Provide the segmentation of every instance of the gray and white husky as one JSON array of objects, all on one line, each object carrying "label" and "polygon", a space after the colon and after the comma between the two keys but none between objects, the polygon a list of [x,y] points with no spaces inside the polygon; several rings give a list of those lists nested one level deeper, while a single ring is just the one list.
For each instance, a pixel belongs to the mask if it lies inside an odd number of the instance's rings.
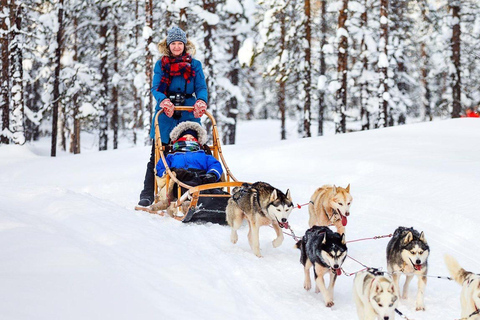
[{"label": "gray and white husky", "polygon": [[418,276],[418,290],[416,300],[416,310],[425,310],[424,299],[424,293],[427,281],[428,265],[428,258],[430,249],[426,240],[423,232],[420,233],[416,230],[412,228],[398,227],[395,231],[393,236],[387,245],[386,253],[387,259],[387,267],[389,272],[393,274],[393,279],[399,288],[399,278],[401,273],[406,274],[406,280],[404,285],[402,298],[407,300],[408,294],[408,287],[414,275]]},{"label": "gray and white husky", "polygon": [[278,237],[272,241],[273,247],[277,247],[282,244],[284,237],[281,228],[288,228],[288,217],[294,206],[288,189],[286,194],[265,182],[256,182],[252,184],[244,184],[239,188],[235,188],[226,208],[226,221],[232,227],[231,236],[231,242],[235,244],[238,240],[238,236],[237,231],[241,226],[244,219],[248,220],[249,229],[248,238],[250,246],[256,256],[261,257],[259,242],[259,226],[272,225]]},{"label": "gray and white husky", "polygon": [[381,320],[388,320],[395,319],[395,310],[398,303],[398,288],[391,277],[382,272],[367,270],[356,274],[354,281],[354,286],[353,290],[354,294],[354,299],[356,304],[358,317],[361,320],[372,320],[376,319]]},{"label": "gray and white husky", "polygon": [[[332,307],[334,304],[333,298],[334,294],[334,287],[337,276],[341,274],[341,267],[347,255],[347,248],[344,234],[340,234],[332,231],[329,227],[323,226],[314,226],[308,229],[300,241],[297,242],[296,247],[301,250],[301,254],[300,261],[303,265],[305,274],[304,287],[307,291],[311,289],[310,269],[313,265],[316,285],[316,293],[321,292],[323,296],[326,307]],[[327,290],[325,283],[324,276],[327,272],[330,276],[329,286]]]}]

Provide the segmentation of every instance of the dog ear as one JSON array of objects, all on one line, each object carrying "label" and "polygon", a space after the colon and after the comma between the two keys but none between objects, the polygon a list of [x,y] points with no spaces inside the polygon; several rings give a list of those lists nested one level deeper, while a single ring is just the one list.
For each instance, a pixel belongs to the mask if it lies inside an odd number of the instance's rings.
[{"label": "dog ear", "polygon": [[326,244],[326,234],[323,234],[323,238],[322,243],[323,245]]},{"label": "dog ear", "polygon": [[288,190],[287,188],[286,197],[291,203],[292,200],[290,192],[289,188]]},{"label": "dog ear", "polygon": [[392,282],[389,287],[388,290],[390,293],[395,293],[395,284]]},{"label": "dog ear", "polygon": [[337,193],[337,189],[335,185],[333,185],[333,193],[336,194]]},{"label": "dog ear", "polygon": [[344,246],[346,244],[345,233],[343,233],[342,236],[341,242]]},{"label": "dog ear", "polygon": [[277,193],[276,189],[274,189],[270,196],[270,202],[272,202],[276,200],[277,198]]},{"label": "dog ear", "polygon": [[420,235],[420,241],[421,241],[425,243],[427,243],[426,239],[424,235],[424,234],[423,230]]},{"label": "dog ear", "polygon": [[410,243],[413,239],[413,235],[411,231],[409,231],[405,237],[403,242],[405,243],[403,244],[407,244]]},{"label": "dog ear", "polygon": [[350,193],[350,185],[349,183],[345,190],[348,192],[346,193]]}]

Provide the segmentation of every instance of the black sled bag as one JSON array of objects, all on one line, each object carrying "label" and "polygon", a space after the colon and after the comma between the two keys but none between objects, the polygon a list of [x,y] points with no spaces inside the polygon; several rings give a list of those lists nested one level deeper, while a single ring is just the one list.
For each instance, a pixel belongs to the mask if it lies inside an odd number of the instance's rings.
[{"label": "black sled bag", "polygon": [[[196,207],[190,208],[182,222],[187,223],[207,223],[209,222],[221,225],[227,225],[226,218],[226,214],[225,210],[228,202],[229,197],[199,197]],[[222,194],[229,195],[229,193],[224,191],[220,189],[212,189],[210,190],[206,190],[200,193],[203,194]]]}]

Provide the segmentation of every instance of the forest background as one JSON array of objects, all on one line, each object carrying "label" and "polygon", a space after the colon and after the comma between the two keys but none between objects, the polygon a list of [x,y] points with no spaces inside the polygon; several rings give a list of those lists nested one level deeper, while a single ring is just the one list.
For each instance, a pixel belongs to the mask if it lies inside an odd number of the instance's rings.
[{"label": "forest background", "polygon": [[160,58],[156,44],[165,38],[167,29],[175,25],[184,29],[197,48],[196,58],[202,62],[209,92],[209,109],[216,119],[224,144],[235,144],[237,121],[255,119],[279,119],[279,139],[287,139],[286,121],[294,119],[299,137],[323,136],[327,127],[338,133],[399,125],[410,122],[461,117],[466,108],[476,107],[480,103],[478,53],[480,45],[480,2],[473,0],[339,0],[167,0],[163,1],[143,0],[0,0],[1,68],[0,90],[1,124],[0,144],[23,144],[46,136],[51,137],[51,155],[56,156],[57,148],[79,154],[81,132],[94,133],[98,138],[98,150],[116,149],[120,140],[142,145],[151,143],[148,133],[156,102],[150,93],[153,63]]}]

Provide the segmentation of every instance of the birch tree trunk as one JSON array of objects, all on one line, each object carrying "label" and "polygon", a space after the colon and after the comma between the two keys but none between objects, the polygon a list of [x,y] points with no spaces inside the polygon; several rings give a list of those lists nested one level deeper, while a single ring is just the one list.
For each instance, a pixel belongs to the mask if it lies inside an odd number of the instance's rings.
[{"label": "birch tree trunk", "polygon": [[109,80],[107,64],[108,57],[107,46],[107,39],[108,23],[107,18],[109,9],[105,3],[101,3],[100,14],[100,30],[99,32],[100,44],[99,48],[101,57],[100,68],[101,79],[100,102],[101,100],[100,107],[101,107],[99,121],[99,151],[103,151],[108,149],[108,114],[109,110],[108,95],[108,86]]},{"label": "birch tree trunk", "polygon": [[[143,116],[143,112],[142,103],[136,86],[134,84],[133,89],[133,142],[136,146],[138,140],[137,135],[137,129],[142,128],[143,122],[142,120]],[[134,38],[135,50],[138,46],[139,40],[139,28],[137,23],[139,18],[139,0],[135,0],[135,21],[134,34]],[[133,71],[136,72],[137,70],[137,62],[135,59]]]},{"label": "birch tree trunk", "polygon": [[[72,98],[73,108],[72,116],[73,120],[73,130],[70,136],[70,152],[74,154],[80,154],[80,135],[79,102],[79,94],[75,93]],[[73,33],[73,44],[74,56],[73,58],[75,62],[78,62],[78,20],[76,15],[73,19],[74,28]]]},{"label": "birch tree trunk", "polygon": [[365,33],[368,29],[368,21],[367,8],[368,0],[365,0],[364,3],[365,9],[361,16],[361,26],[364,30],[364,32],[361,43],[362,58],[363,68],[362,73],[363,73],[361,85],[361,90],[360,94],[361,96],[360,100],[361,104],[361,118],[362,123],[361,130],[366,130],[370,129],[370,114],[368,110],[368,100],[370,96],[369,88],[368,79],[367,75],[369,70],[368,50],[366,42],[366,37]]},{"label": "birch tree trunk", "polygon": [[428,55],[425,43],[421,43],[421,55],[422,65],[421,69],[422,81],[424,92],[424,110],[425,114],[424,116],[424,120],[433,121],[432,111],[430,106],[431,102],[431,94],[428,77],[430,71],[428,67],[429,56]]},{"label": "birch tree trunk", "polygon": [[[113,131],[113,148],[116,149],[118,148],[118,134],[119,122],[118,99],[118,79],[112,85],[112,113],[111,124]],[[118,76],[118,26],[115,24],[113,28],[114,43],[113,54],[113,70],[115,75]]]},{"label": "birch tree trunk", "polygon": [[[145,92],[145,101],[144,105],[149,119],[153,119],[153,104],[152,95],[150,89],[152,83],[153,75],[153,57],[150,51],[150,45],[153,41],[152,36],[152,31],[150,31],[148,36],[145,40],[145,61],[146,59],[145,68],[146,77]],[[152,0],[145,0],[145,27],[153,31],[153,5]],[[148,138],[146,142],[150,140]],[[144,113],[144,117],[146,116]]]},{"label": "birch tree trunk", "polygon": [[[9,56],[9,25],[7,24],[7,20],[8,16],[3,16],[1,23],[1,44],[2,50],[1,54],[2,58],[2,63],[1,80],[0,87],[1,91],[2,123],[2,133],[0,133],[0,143],[5,144],[9,144],[9,138],[7,135],[9,131],[9,127],[10,121],[9,117],[10,115],[10,98],[9,93],[10,89],[9,72],[10,67]],[[0,5],[1,12],[8,12],[9,10],[8,0],[1,0],[1,7]]]},{"label": "birch tree trunk", "polygon": [[[236,129],[238,109],[238,102],[236,97],[232,96],[229,100],[226,105],[227,118],[229,119],[229,122],[225,124],[224,135],[223,140],[224,144],[235,144]],[[240,42],[237,36],[234,36],[232,39],[231,50],[230,51],[231,55],[230,62],[232,69],[229,74],[230,80],[233,86],[239,86],[239,68],[237,60],[238,58],[238,52],[240,48]]]},{"label": "birch tree trunk", "polygon": [[57,47],[55,51],[55,69],[54,74],[53,97],[52,120],[52,129],[51,152],[51,156],[54,157],[56,156],[57,139],[58,121],[58,114],[60,99],[60,92],[59,88],[60,84],[61,57],[63,45],[63,18],[64,10],[63,6],[64,4],[64,0],[59,0],[58,17],[58,30],[56,36]]},{"label": "birch tree trunk", "polygon": [[311,11],[310,0],[304,0],[305,27],[305,40],[307,44],[304,49],[305,59],[304,80],[305,101],[303,113],[304,119],[304,124],[303,137],[311,137],[311,74],[312,70],[311,69]]},{"label": "birch tree trunk", "polygon": [[[203,22],[204,40],[205,55],[204,64],[204,69],[206,78],[206,82],[209,93],[209,105],[214,106],[216,102],[216,89],[213,80],[214,74],[214,70],[213,66],[214,60],[212,39],[214,31],[214,26],[211,25],[206,21]],[[215,13],[215,0],[203,0],[203,9],[211,13]],[[214,118],[217,118],[217,109],[216,107],[209,111],[211,111]],[[211,127],[207,127],[208,131],[210,131]]]},{"label": "birch tree trunk", "polygon": [[[277,96],[280,113],[281,123],[281,140],[286,140],[286,95],[286,67],[281,67],[280,72],[281,76],[279,81],[278,90]],[[280,49],[282,56],[286,49],[286,16],[284,12],[281,12],[279,16],[277,17],[280,21]]]},{"label": "birch tree trunk", "polygon": [[379,100],[379,107],[380,109],[378,123],[378,127],[388,127],[388,102],[389,104],[388,71],[389,60],[388,51],[388,33],[389,29],[388,20],[388,10],[389,0],[381,0],[380,5],[380,18],[381,34],[379,44],[380,57],[379,60],[380,77]]},{"label": "birch tree trunk", "polygon": [[338,18],[338,28],[340,35],[338,47],[338,56],[337,77],[341,87],[337,90],[336,97],[336,109],[337,117],[335,125],[335,133],[346,133],[346,118],[345,113],[347,105],[347,74],[348,52],[348,40],[346,35],[347,33],[345,24],[348,16],[348,0],[342,0],[343,5]]},{"label": "birch tree trunk", "polygon": [[21,144],[25,143],[25,136],[24,117],[25,113],[24,106],[24,96],[23,73],[23,55],[21,45],[22,38],[23,38],[21,30],[22,16],[22,4],[20,3],[17,5],[15,0],[11,0],[10,19],[12,27],[11,30],[10,49],[11,69],[12,89],[11,87],[12,103],[12,115],[10,120],[12,132],[14,133],[13,140],[16,144]]},{"label": "birch tree trunk", "polygon": [[[326,66],[324,48],[326,44],[327,23],[326,18],[327,14],[326,9],[326,0],[322,0],[320,4],[321,8],[320,16],[321,22],[320,21],[321,26],[320,45],[320,77],[326,78]],[[318,136],[323,136],[324,130],[323,131],[324,113],[325,108],[326,110],[325,101],[325,88],[321,88],[319,91],[319,101],[318,124]]]},{"label": "birch tree trunk", "polygon": [[[421,59],[422,63],[421,72],[421,82],[423,86],[424,95],[423,99],[424,109],[424,120],[432,121],[433,119],[431,107],[431,94],[430,85],[429,81],[428,76],[430,72],[429,63],[430,58],[427,49],[425,42],[421,42]],[[427,11],[426,4],[422,2],[420,6],[421,11],[422,15],[423,21],[426,25],[430,25],[432,22],[427,15]],[[425,33],[429,31],[426,30]]]},{"label": "birch tree trunk", "polygon": [[460,13],[460,0],[449,0],[449,6],[451,11],[452,17],[452,30],[451,47],[452,53],[451,58],[454,69],[451,75],[452,94],[453,106],[451,114],[452,118],[456,118],[460,117],[462,107],[461,104],[461,66],[460,62],[461,48],[461,44]]}]

